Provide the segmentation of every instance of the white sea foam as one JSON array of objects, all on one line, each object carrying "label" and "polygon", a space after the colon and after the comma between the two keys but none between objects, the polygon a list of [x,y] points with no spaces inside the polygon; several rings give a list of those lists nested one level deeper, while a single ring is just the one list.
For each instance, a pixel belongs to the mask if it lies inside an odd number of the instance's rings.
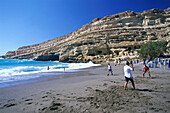
[{"label": "white sea foam", "polygon": [[[67,72],[76,71],[79,69],[86,68],[93,66],[98,66],[101,64],[95,64],[91,62],[87,63],[62,63],[56,62],[59,64],[55,65],[49,66],[50,70],[47,70],[47,66],[20,66],[14,67],[7,69],[1,69],[0,72],[0,83],[4,82],[15,81],[21,80],[25,80],[33,78],[36,78],[41,76],[42,75],[37,73],[41,73],[46,72],[46,73],[50,72],[54,72],[58,71],[59,72],[63,71],[63,68],[65,68]],[[20,61],[18,62],[23,62],[21,61]]]}]

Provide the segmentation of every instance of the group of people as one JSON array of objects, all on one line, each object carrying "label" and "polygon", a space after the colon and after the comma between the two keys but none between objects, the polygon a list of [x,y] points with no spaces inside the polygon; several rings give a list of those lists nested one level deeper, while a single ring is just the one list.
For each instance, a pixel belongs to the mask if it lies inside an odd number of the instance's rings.
[{"label": "group of people", "polygon": [[[131,71],[134,71],[134,69],[132,61],[130,63],[127,61],[125,66],[124,67],[124,71],[125,81],[124,86],[124,90],[126,90],[127,85],[129,81],[130,80],[134,89],[135,89],[135,86],[132,74],[131,75]],[[151,80],[150,70],[149,72],[149,67],[145,64],[144,63],[143,72],[143,76],[144,78],[146,71],[149,75],[149,76]],[[107,75],[108,77],[110,72],[112,76],[113,75],[113,71],[110,63],[108,63],[108,71]]]}]

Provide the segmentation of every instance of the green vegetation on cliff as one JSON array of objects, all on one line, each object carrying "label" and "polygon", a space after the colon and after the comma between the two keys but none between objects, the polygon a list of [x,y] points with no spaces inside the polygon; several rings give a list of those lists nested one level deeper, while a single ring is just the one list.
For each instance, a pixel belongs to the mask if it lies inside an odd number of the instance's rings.
[{"label": "green vegetation on cliff", "polygon": [[154,59],[154,58],[163,56],[163,55],[167,48],[166,45],[167,47],[167,43],[165,42],[160,41],[154,42],[150,41],[152,42],[149,42],[145,44],[142,46],[141,47],[139,52],[139,56],[142,58],[147,59],[147,58]]}]

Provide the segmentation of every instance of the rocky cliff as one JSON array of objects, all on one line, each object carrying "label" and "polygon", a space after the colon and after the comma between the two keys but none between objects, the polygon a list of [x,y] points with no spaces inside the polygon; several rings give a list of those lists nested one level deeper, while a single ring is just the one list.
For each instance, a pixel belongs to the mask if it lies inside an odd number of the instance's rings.
[{"label": "rocky cliff", "polygon": [[[121,57],[122,61],[130,58],[134,59],[139,58],[138,51],[141,46],[148,41],[152,41],[163,40],[168,42],[168,47],[170,44],[170,8],[164,10],[154,9],[146,11],[140,12],[127,11],[120,13],[103,17],[104,18],[97,18],[93,20],[89,23],[83,26],[79,29],[71,33],[64,36],[53,39],[39,44],[28,46],[21,47],[14,51],[10,51],[6,53],[7,54],[2,57],[12,59],[25,59],[44,60],[42,61],[51,60],[58,60],[62,62],[87,62],[90,60],[97,63],[109,61],[114,61]],[[169,49],[167,54],[170,54]]]}]

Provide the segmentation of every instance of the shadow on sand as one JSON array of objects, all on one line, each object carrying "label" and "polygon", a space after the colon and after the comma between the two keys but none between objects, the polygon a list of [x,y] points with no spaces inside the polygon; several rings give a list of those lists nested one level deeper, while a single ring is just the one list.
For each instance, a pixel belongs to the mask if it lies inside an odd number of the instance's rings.
[{"label": "shadow on sand", "polygon": [[150,89],[136,89],[134,90],[138,91],[151,92],[158,92]]},{"label": "shadow on sand", "polygon": [[113,76],[119,76],[119,74],[113,74]]}]

